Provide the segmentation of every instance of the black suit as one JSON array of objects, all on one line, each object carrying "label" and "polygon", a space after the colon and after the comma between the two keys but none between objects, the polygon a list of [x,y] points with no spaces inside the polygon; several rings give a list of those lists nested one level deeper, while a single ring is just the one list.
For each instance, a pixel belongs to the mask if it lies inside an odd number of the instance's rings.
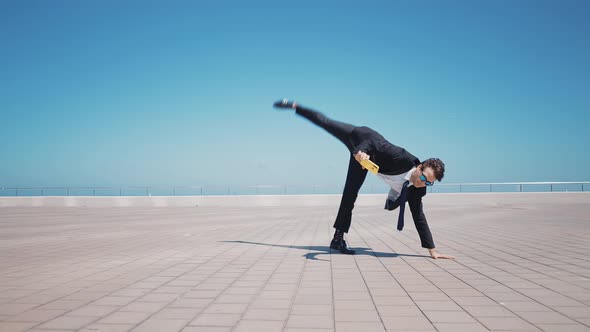
[{"label": "black suit", "polygon": [[[382,135],[368,127],[359,127],[330,119],[321,113],[297,105],[296,113],[306,118],[315,124],[321,127],[337,138],[346,145],[351,154],[346,181],[338,214],[334,226],[335,228],[344,232],[348,232],[351,223],[352,211],[359,191],[366,177],[367,173],[355,159],[354,155],[359,151],[367,153],[372,161],[379,165],[379,172],[388,175],[396,175],[405,173],[420,164],[420,160],[404,149],[388,142]],[[417,188],[410,186],[407,190],[407,198],[416,227],[421,239],[422,247],[431,248],[435,247],[422,207],[422,198],[426,193],[426,188]],[[387,200],[385,209],[392,210],[400,206],[399,199],[395,201]]]}]

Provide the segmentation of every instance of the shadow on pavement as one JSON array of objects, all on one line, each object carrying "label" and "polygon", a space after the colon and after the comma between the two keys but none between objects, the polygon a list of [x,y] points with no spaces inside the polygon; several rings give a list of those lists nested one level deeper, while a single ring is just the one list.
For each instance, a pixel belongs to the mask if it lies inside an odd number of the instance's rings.
[{"label": "shadow on pavement", "polygon": [[[332,250],[329,246],[308,246],[286,245],[273,244],[263,243],[244,241],[235,240],[233,241],[220,241],[218,242],[251,244],[256,245],[276,247],[297,249],[309,251],[316,251],[314,252],[310,252],[303,255],[307,259],[318,260],[317,256],[321,254],[340,253],[336,250]],[[386,252],[375,252],[369,248],[357,247],[349,248],[355,250],[355,255],[365,255],[379,257],[413,257],[430,258],[430,256],[422,255],[406,254],[402,254]]]}]

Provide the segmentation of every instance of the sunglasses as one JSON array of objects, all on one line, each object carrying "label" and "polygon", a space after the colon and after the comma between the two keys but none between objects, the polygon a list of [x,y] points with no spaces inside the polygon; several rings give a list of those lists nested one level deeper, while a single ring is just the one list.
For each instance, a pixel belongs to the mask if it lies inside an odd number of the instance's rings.
[{"label": "sunglasses", "polygon": [[426,186],[431,186],[435,183],[433,182],[431,182],[427,180],[426,175],[425,177],[422,173],[422,175],[419,176],[421,177],[419,177],[421,181],[425,183]]}]

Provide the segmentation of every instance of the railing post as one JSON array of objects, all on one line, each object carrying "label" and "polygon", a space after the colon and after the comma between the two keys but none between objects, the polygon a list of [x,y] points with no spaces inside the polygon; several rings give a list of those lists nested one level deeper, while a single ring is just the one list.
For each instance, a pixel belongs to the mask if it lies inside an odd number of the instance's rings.
[{"label": "railing post", "polygon": [[44,189],[41,189],[41,196],[44,196]]},{"label": "railing post", "polygon": [[93,192],[93,196],[96,196],[96,190],[94,187]]},{"label": "railing post", "polygon": [[553,184],[550,184],[550,191],[553,192]]},{"label": "railing post", "polygon": [[173,196],[176,196],[175,186],[174,188],[173,186]]},{"label": "railing post", "polygon": [[522,192],[522,184],[519,184],[519,192]]},{"label": "railing post", "polygon": [[462,184],[459,185],[460,191],[461,193],[462,191]]},{"label": "railing post", "polygon": [[491,193],[492,191],[492,185],[490,182],[490,189],[489,187]]},{"label": "railing post", "polygon": [[15,195],[18,196],[19,196],[19,191],[17,187],[16,190],[16,191]]}]

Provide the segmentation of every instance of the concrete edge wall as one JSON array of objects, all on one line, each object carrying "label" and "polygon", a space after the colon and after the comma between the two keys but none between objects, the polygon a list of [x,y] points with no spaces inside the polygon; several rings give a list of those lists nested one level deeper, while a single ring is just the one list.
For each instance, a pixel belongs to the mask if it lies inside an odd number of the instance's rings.
[{"label": "concrete edge wall", "polygon": [[[213,207],[290,206],[331,206],[339,204],[342,195],[234,195],[230,196],[96,196],[45,196],[23,197],[0,197],[0,207],[142,207],[192,207],[196,206]],[[576,202],[583,204],[590,204],[590,192],[562,193],[553,193],[459,193],[445,194],[439,193],[429,194],[424,198],[424,202],[430,202],[453,205],[485,200],[496,203],[507,203],[511,204],[533,200],[554,204],[564,201],[571,203]],[[383,194],[363,194],[357,199],[356,206],[383,206],[387,196]]]}]

